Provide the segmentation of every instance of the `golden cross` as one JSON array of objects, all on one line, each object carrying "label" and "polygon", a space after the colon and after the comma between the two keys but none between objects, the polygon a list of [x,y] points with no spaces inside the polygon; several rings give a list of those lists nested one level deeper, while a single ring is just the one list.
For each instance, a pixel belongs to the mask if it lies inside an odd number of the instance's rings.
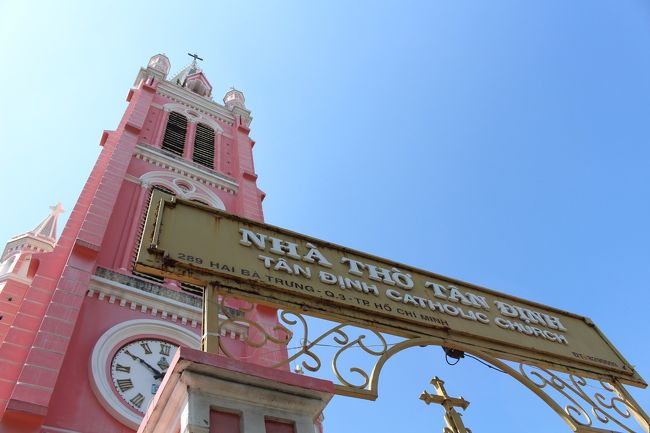
[{"label": "golden cross", "polygon": [[428,405],[433,403],[442,405],[445,409],[445,421],[447,425],[443,430],[443,433],[471,433],[471,430],[465,427],[461,419],[462,415],[453,408],[458,406],[464,410],[471,404],[461,396],[461,398],[449,397],[444,387],[444,382],[440,378],[436,376],[429,382],[435,387],[437,395],[431,394],[424,390],[419,398]]}]

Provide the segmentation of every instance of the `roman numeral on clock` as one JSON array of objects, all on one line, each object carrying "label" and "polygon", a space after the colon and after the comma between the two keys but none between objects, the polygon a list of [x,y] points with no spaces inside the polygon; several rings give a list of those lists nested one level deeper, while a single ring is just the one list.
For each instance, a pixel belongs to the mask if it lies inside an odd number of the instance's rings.
[{"label": "roman numeral on clock", "polygon": [[140,344],[144,350],[145,352],[145,354],[151,354],[152,352],[149,346],[148,342],[141,342]]},{"label": "roman numeral on clock", "polygon": [[130,373],[131,366],[125,366],[118,363],[115,368],[115,371]]},{"label": "roman numeral on clock", "polygon": [[131,399],[129,400],[133,405],[139,409],[144,401],[145,398],[144,397],[141,393],[139,393]]},{"label": "roman numeral on clock", "polygon": [[160,354],[165,356],[169,356],[170,352],[171,346],[167,344],[161,343],[160,348]]},{"label": "roman numeral on clock", "polygon": [[116,381],[117,385],[122,392],[125,392],[133,388],[133,384],[131,380],[132,379],[119,379]]}]

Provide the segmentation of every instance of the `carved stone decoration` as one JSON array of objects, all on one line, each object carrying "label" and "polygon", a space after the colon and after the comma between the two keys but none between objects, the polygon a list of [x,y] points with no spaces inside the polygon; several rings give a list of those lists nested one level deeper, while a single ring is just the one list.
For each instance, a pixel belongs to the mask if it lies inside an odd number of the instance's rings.
[{"label": "carved stone decoration", "polygon": [[225,210],[226,207],[222,199],[212,191],[201,184],[186,177],[177,174],[164,171],[152,171],[141,176],[140,180],[143,185],[161,185],[171,190],[179,196],[186,199],[203,202],[217,209]]}]

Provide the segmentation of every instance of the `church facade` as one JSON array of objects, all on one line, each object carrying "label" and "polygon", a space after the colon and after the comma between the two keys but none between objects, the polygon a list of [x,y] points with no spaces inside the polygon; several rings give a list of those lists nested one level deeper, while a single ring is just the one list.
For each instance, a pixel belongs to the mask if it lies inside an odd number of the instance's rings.
[{"label": "church facade", "polygon": [[[102,150],[58,240],[57,221],[62,209],[58,204],[37,228],[9,240],[0,261],[0,432],[105,432],[124,433],[136,431],[178,347],[200,348],[202,317],[201,288],[175,281],[134,273],[133,263],[152,188],[160,188],[179,197],[262,222],[264,193],[257,187],[250,134],[251,115],[242,92],[230,87],[220,103],[213,100],[213,87],[197,63],[197,57],[176,75],[170,75],[170,59],[159,53],[141,68],[127,97],[128,106],[116,130],[103,132],[100,142]],[[238,343],[246,335],[247,327],[232,325],[224,335],[241,359],[263,366],[287,355],[281,351],[263,352]],[[277,320],[275,310],[259,306],[246,313],[258,323],[273,325]]]}]

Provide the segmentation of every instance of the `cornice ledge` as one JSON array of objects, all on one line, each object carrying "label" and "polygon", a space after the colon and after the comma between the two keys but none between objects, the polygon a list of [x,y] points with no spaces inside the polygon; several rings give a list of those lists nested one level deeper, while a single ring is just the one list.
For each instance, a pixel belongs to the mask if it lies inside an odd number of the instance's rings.
[{"label": "cornice ledge", "polygon": [[[31,279],[24,277],[22,277],[12,273],[10,273],[0,276],[0,284],[7,281],[13,281],[21,284],[30,285],[32,281]],[[2,288],[0,285],[0,289]]]},{"label": "cornice ledge", "polygon": [[[113,280],[96,275],[92,275],[90,284],[86,295],[91,298],[96,296],[100,301],[108,297],[108,302],[134,311],[138,310],[142,313],[190,326],[196,328],[202,326],[202,308],[169,298],[163,295],[141,290]],[[231,338],[244,339],[248,332],[248,325],[243,322],[235,321],[224,325],[222,332],[223,336],[227,335]],[[219,314],[220,319],[228,319],[225,315]]]},{"label": "cornice ledge", "polygon": [[200,182],[210,184],[225,190],[233,194],[237,193],[239,187],[238,183],[231,179],[220,174],[196,167],[181,159],[177,159],[162,153],[160,149],[151,146],[143,143],[137,143],[134,154],[156,162],[162,165],[172,167],[178,167],[183,172],[195,178]]},{"label": "cornice ledge", "polygon": [[258,179],[258,175],[252,172],[246,170],[244,171],[243,172],[243,177],[247,179],[252,181],[256,181]]},{"label": "cornice ledge", "polygon": [[158,311],[167,311],[174,310],[178,312],[183,311],[189,315],[195,316],[200,322],[202,311],[201,307],[197,305],[201,303],[199,299],[196,305],[192,305],[185,302],[174,299],[167,296],[136,288],[126,284],[98,275],[92,275],[89,289],[96,292],[100,291],[122,297],[126,297],[127,302],[134,301],[141,305],[145,305],[149,307],[157,307]]},{"label": "cornice ledge", "polygon": [[157,89],[158,93],[164,96],[179,98],[188,102],[203,110],[208,114],[215,116],[232,125],[234,124],[234,116],[228,109],[215,102],[209,101],[200,96],[197,95],[192,92],[167,81],[164,81],[159,84]]},{"label": "cornice ledge", "polygon": [[158,82],[163,82],[165,75],[160,71],[156,70],[152,68],[147,68],[141,67],[137,75],[133,85],[135,88],[149,76],[153,76]]},{"label": "cornice ledge", "polygon": [[238,115],[251,116],[252,112],[249,109],[240,107],[238,106],[234,106],[232,110],[234,115]]}]

